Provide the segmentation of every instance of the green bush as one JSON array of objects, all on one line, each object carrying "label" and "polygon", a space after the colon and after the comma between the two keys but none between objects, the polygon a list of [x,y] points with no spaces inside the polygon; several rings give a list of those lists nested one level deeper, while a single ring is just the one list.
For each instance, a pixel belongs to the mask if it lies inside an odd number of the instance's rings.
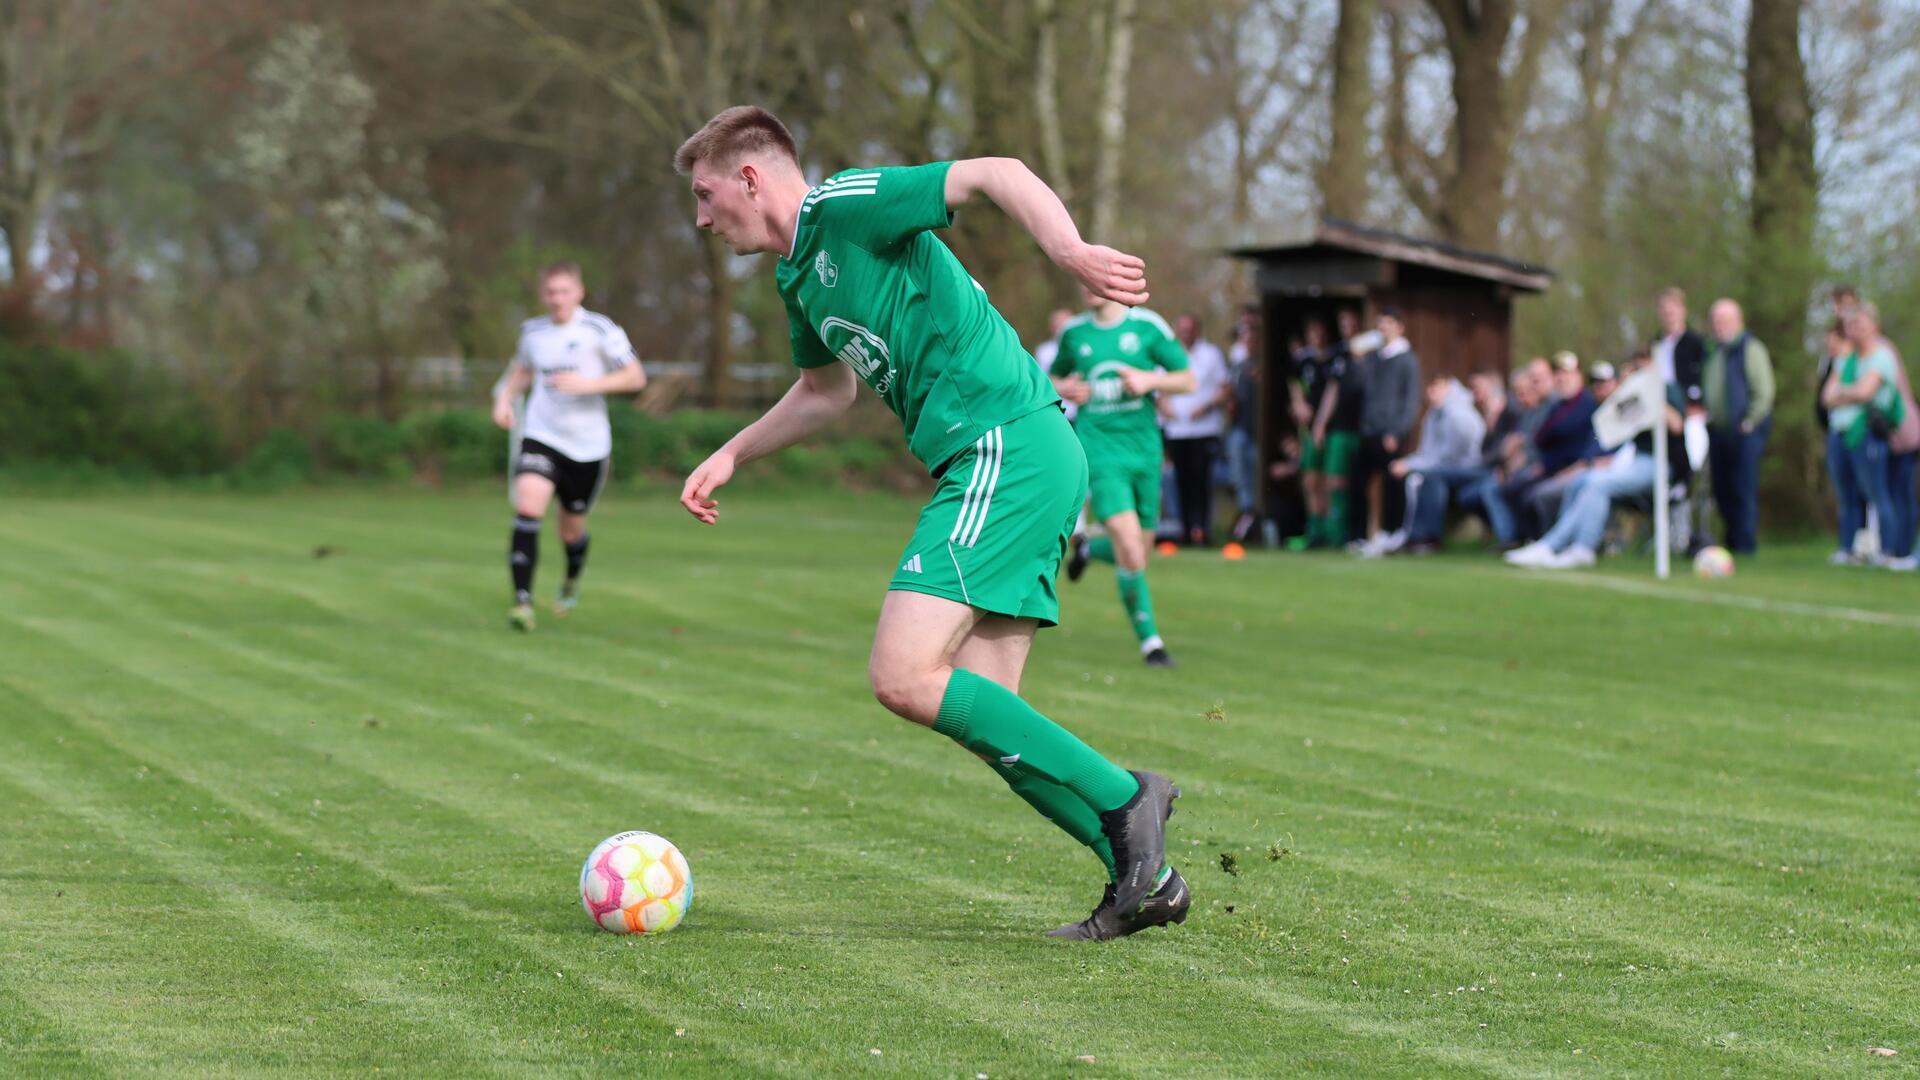
[{"label": "green bush", "polygon": [[323,422],[319,442],[319,457],[327,472],[387,480],[404,479],[412,473],[412,466],[408,454],[408,432],[400,425],[375,417],[342,415],[329,417]]},{"label": "green bush", "polygon": [[405,444],[417,470],[430,479],[439,480],[478,479],[501,475],[506,468],[507,436],[492,421],[488,411],[475,408],[464,408],[412,414],[401,422]]},{"label": "green bush", "polygon": [[276,428],[250,453],[234,472],[235,483],[244,490],[276,490],[312,481],[314,475],[314,455],[306,439],[300,433],[284,428]]},{"label": "green bush", "polygon": [[229,453],[204,409],[159,374],[117,351],[85,352],[52,345],[0,340],[0,445],[0,464],[43,463],[81,463],[172,476],[211,473],[230,463]]}]

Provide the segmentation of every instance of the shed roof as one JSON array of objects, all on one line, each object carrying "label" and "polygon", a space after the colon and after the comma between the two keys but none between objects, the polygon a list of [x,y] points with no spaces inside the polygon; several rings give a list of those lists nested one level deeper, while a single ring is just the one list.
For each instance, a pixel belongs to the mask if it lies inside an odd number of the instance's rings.
[{"label": "shed roof", "polygon": [[1230,248],[1228,254],[1263,262],[1299,262],[1332,255],[1361,254],[1421,266],[1506,285],[1527,292],[1540,293],[1549,287],[1553,274],[1549,268],[1487,252],[1477,251],[1330,217],[1322,217],[1309,238],[1275,245],[1255,245]]}]

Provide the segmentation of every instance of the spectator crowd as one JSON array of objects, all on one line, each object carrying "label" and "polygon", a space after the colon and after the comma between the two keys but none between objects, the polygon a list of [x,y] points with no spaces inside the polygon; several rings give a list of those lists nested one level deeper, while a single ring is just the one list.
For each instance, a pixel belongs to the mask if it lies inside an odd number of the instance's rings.
[{"label": "spectator crowd", "polygon": [[[1366,328],[1356,307],[1334,308],[1331,320],[1309,317],[1286,346],[1288,386],[1273,398],[1288,415],[1262,417],[1264,371],[1260,311],[1242,310],[1224,351],[1206,339],[1200,318],[1183,314],[1174,325],[1196,377],[1194,390],[1155,402],[1167,450],[1160,546],[1212,544],[1219,489],[1232,492],[1231,542],[1260,538],[1295,551],[1341,548],[1366,559],[1441,551],[1451,516],[1477,519],[1510,565],[1539,569],[1578,568],[1627,543],[1626,515],[1667,515],[1674,549],[1691,553],[1716,542],[1740,556],[1758,548],[1760,469],[1772,431],[1778,384],[1774,353],[1747,328],[1740,303],[1724,297],[1709,306],[1704,331],[1694,328],[1684,292],[1670,287],[1654,299],[1659,336],[1621,361],[1585,364],[1571,351],[1533,359],[1513,371],[1486,369],[1460,379],[1424,367],[1401,311],[1381,307]],[[1824,433],[1839,530],[1832,563],[1915,570],[1920,417],[1901,355],[1883,333],[1877,309],[1844,286],[1831,293],[1831,320],[1817,365],[1816,419]],[[1652,429],[1607,446],[1596,431],[1595,414],[1626,381],[1651,369],[1664,389],[1669,501],[1656,508],[1657,468]],[[1266,477],[1259,476],[1263,437],[1270,439]],[[1054,314],[1055,335],[1071,313]],[[1057,343],[1037,347],[1043,362]],[[1651,388],[1651,375],[1631,384]]]}]

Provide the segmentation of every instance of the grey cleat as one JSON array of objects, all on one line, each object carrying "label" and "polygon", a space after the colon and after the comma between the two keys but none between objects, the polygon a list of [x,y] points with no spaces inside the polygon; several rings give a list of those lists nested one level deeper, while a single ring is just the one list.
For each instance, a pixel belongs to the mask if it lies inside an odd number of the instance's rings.
[{"label": "grey cleat", "polygon": [[1135,796],[1122,806],[1100,814],[1102,829],[1111,846],[1118,874],[1115,901],[1116,912],[1123,916],[1133,916],[1153,891],[1161,870],[1167,863],[1165,856],[1165,825],[1173,810],[1172,804],[1181,792],[1163,776],[1153,772],[1132,771],[1140,786]]}]

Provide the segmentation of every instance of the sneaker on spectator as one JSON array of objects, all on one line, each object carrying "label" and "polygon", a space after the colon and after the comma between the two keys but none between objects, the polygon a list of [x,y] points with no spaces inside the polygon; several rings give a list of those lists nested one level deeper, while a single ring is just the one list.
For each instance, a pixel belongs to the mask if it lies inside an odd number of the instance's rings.
[{"label": "sneaker on spectator", "polygon": [[1594,550],[1575,545],[1552,557],[1551,561],[1545,564],[1546,568],[1559,569],[1574,569],[1595,566],[1597,559]]},{"label": "sneaker on spectator", "polygon": [[1544,568],[1558,556],[1546,544],[1537,541],[1507,553],[1502,557],[1507,564],[1527,568]]},{"label": "sneaker on spectator", "polygon": [[1837,550],[1831,553],[1827,561],[1829,565],[1841,567],[1855,565],[1856,557],[1851,550]]},{"label": "sneaker on spectator", "polygon": [[1920,569],[1920,556],[1910,555],[1906,556],[1889,558],[1883,563],[1886,569],[1902,572],[1913,572]]}]

